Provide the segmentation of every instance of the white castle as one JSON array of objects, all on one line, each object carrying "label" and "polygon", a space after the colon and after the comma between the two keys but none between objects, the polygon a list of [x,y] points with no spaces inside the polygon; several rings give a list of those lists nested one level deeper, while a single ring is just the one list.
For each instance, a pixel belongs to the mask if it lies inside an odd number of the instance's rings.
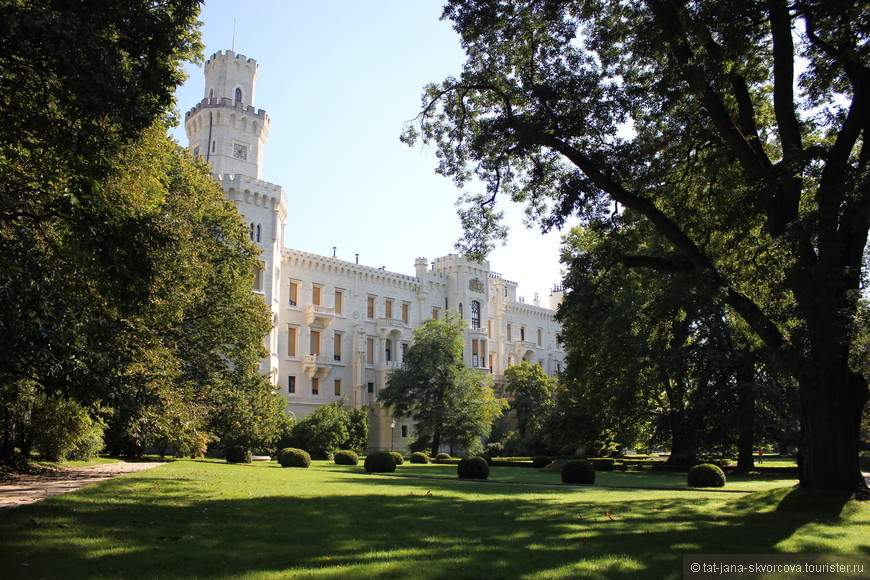
[{"label": "white castle", "polygon": [[489,262],[473,262],[458,254],[434,259],[416,258],[414,275],[406,275],[288,248],[283,243],[289,206],[282,187],[262,180],[262,155],[270,125],[268,114],[253,107],[258,66],[256,61],[230,51],[214,53],[205,63],[206,88],[203,100],[184,115],[190,151],[206,160],[228,200],[234,203],[250,228],[251,239],[261,248],[261,269],[255,273],[253,288],[270,307],[275,325],[266,342],[271,355],[262,363],[277,391],[287,398],[286,412],[298,418],[343,396],[351,406],[370,406],[370,449],[405,450],[413,431],[410,423],[393,421],[388,410],[377,403],[377,395],[386,384],[387,373],[401,364],[414,329],[426,319],[442,317],[447,311],[458,312],[467,323],[464,358],[468,365],[494,374],[497,394],[504,395],[504,369],[523,360],[536,364],[555,377],[563,368],[565,356],[559,340],[560,328],[553,315],[562,293],[557,289],[550,295],[549,308],[517,299],[517,284],[489,270]]}]

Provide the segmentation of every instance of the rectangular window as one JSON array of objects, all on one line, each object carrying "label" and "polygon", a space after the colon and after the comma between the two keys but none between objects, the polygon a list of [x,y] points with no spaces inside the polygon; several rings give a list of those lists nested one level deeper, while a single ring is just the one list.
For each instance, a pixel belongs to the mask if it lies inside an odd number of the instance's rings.
[{"label": "rectangular window", "polygon": [[253,267],[253,280],[252,287],[254,291],[263,291],[263,281],[265,264],[261,262]]},{"label": "rectangular window", "polygon": [[401,308],[401,313],[402,311],[401,317],[403,323],[409,324],[410,314],[410,303],[402,303]]},{"label": "rectangular window", "polygon": [[291,375],[289,376],[288,377],[288,393],[291,394],[295,394],[296,392],[296,376]]},{"label": "rectangular window", "polygon": [[495,372],[493,371],[494,365],[494,357],[491,353],[489,356],[489,372],[491,373]]},{"label": "rectangular window", "polygon": [[520,339],[521,341],[525,341],[526,340],[525,331],[525,326],[521,326],[520,333]]},{"label": "rectangular window", "polygon": [[321,355],[321,331],[311,330],[310,335],[310,350],[309,354],[317,356]]},{"label": "rectangular window", "polygon": [[319,395],[319,380],[321,379],[314,377],[316,378],[312,378],[311,389],[311,394],[314,395]]},{"label": "rectangular window", "polygon": [[289,283],[289,302],[288,302],[290,306],[298,306],[299,283],[291,280]]},{"label": "rectangular window", "polygon": [[512,326],[509,322],[506,327],[506,337],[508,342],[512,342]]},{"label": "rectangular window", "polygon": [[385,318],[392,318],[393,316],[393,301],[391,300],[386,300],[385,303]]},{"label": "rectangular window", "polygon": [[401,437],[403,438],[407,438],[408,436],[408,425],[401,425]]},{"label": "rectangular window", "polygon": [[437,320],[438,320],[438,316],[439,312],[437,308],[433,308],[432,313],[432,319]]},{"label": "rectangular window", "polygon": [[491,319],[488,320],[487,331],[487,337],[491,339],[492,339],[492,336],[493,320]]},{"label": "rectangular window", "polygon": [[339,362],[341,361],[342,351],[343,333],[335,332],[334,337],[334,361]]},{"label": "rectangular window", "polygon": [[374,393],[374,383],[372,382],[368,382],[367,385],[367,392],[371,394]]},{"label": "rectangular window", "polygon": [[366,345],[366,364],[371,365],[375,364],[375,360],[374,338],[367,338]]},{"label": "rectangular window", "polygon": [[334,384],[334,395],[339,397],[342,395],[341,380],[342,379],[335,379]]},{"label": "rectangular window", "polygon": [[375,319],[375,296],[368,296],[367,301],[367,319]]},{"label": "rectangular window", "polygon": [[539,328],[537,331],[537,346],[542,346],[542,342],[543,330]]},{"label": "rectangular window", "polygon": [[320,286],[312,286],[312,305],[322,305],[322,300],[323,288]]},{"label": "rectangular window", "polygon": [[404,361],[407,355],[408,347],[409,349],[409,344],[407,343],[402,343],[401,347],[402,357],[402,361]]},{"label": "rectangular window", "polygon": [[298,328],[293,326],[288,326],[288,346],[287,355],[293,357],[297,357]]},{"label": "rectangular window", "polygon": [[341,290],[335,290],[335,297],[334,308],[335,314],[340,315],[343,313],[343,296],[344,292]]}]

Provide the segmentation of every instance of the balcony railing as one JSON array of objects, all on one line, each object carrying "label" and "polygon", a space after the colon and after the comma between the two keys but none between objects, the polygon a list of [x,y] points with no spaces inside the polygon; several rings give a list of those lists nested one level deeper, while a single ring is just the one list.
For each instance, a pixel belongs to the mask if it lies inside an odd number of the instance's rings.
[{"label": "balcony railing", "polygon": [[335,308],[319,305],[309,305],[306,309],[306,315],[307,325],[318,328],[324,328],[336,317]]},{"label": "balcony railing", "polygon": [[313,355],[306,355],[302,357],[302,365],[303,371],[309,379],[314,378],[325,378],[329,373],[333,365],[331,358],[327,356]]}]

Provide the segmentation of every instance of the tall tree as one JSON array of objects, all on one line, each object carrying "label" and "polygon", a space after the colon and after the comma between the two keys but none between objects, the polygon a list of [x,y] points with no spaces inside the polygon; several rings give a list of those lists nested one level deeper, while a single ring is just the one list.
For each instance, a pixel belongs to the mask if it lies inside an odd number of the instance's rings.
[{"label": "tall tree", "polygon": [[132,194],[105,186],[115,173],[118,157],[169,111],[174,88],[183,78],[182,61],[199,58],[200,40],[196,31],[197,0],[111,2],[104,0],[30,2],[15,0],[0,5],[0,113],[11,122],[0,123],[0,399],[3,403],[3,458],[12,457],[16,417],[11,403],[33,384],[46,393],[89,403],[108,394],[134,352],[150,351],[139,359],[143,365],[162,369],[165,359],[146,334],[124,341],[151,301],[155,278],[142,242],[155,231],[150,226],[155,202],[153,189]]},{"label": "tall tree", "polygon": [[505,371],[506,391],[513,399],[511,403],[511,409],[516,412],[519,435],[524,439],[541,431],[543,423],[553,408],[554,404],[553,398],[556,386],[556,381],[544,372],[540,365],[533,365],[524,360],[518,365],[511,366]]},{"label": "tall tree", "polygon": [[[451,0],[443,15],[452,20],[468,56],[461,76],[427,87],[418,124],[410,124],[403,138],[435,143],[439,151],[439,171],[462,185],[475,175],[487,184],[487,193],[471,197],[479,221],[488,222],[498,214],[492,206],[499,191],[528,204],[546,228],[562,225],[572,215],[607,226],[607,214],[615,206],[649,223],[658,240],[625,262],[649,274],[680,273],[724,302],[776,354],[799,384],[801,402],[800,485],[813,492],[870,496],[857,464],[858,425],[869,391],[864,377],[848,365],[870,216],[867,178],[870,153],[864,136],[870,122],[870,75],[866,1],[710,0],[633,0],[628,2],[580,0]],[[468,250],[486,250],[497,227],[466,233]]]},{"label": "tall tree", "polygon": [[496,399],[491,384],[491,377],[482,371],[468,368],[463,360],[464,341],[463,336],[464,322],[456,315],[449,315],[439,320],[428,319],[414,331],[412,344],[408,349],[401,367],[388,375],[386,388],[379,393],[378,401],[391,409],[396,418],[410,417],[414,421],[416,441],[428,445],[434,457],[444,443],[455,443],[467,448],[489,434],[492,424],[502,413],[507,404],[504,400]]}]

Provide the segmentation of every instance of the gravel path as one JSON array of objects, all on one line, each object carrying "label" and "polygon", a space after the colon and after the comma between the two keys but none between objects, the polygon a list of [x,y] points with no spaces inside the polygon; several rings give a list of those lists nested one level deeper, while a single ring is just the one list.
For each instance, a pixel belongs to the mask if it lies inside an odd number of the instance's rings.
[{"label": "gravel path", "polygon": [[51,470],[47,469],[36,473],[7,475],[0,484],[0,511],[21,505],[32,503],[53,496],[77,490],[84,486],[103,481],[122,474],[136,472],[162,465],[162,462],[119,462],[86,467]]}]

